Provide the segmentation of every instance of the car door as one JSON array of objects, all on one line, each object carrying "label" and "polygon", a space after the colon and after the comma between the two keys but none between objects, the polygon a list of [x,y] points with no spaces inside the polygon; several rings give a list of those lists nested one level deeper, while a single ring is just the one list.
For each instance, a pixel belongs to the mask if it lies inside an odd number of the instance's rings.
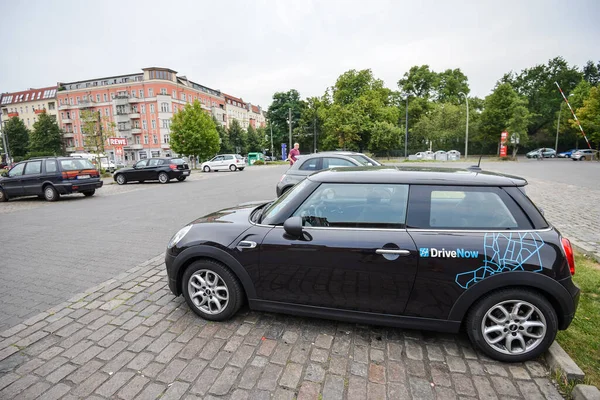
[{"label": "car door", "polygon": [[25,167],[24,172],[22,177],[23,191],[25,195],[35,195],[43,193],[41,188],[42,180],[42,160],[37,160],[35,161],[28,161]]},{"label": "car door", "polygon": [[447,318],[452,307],[463,292],[487,277],[497,273],[519,268],[528,263],[535,263],[536,252],[543,241],[535,234],[520,233],[533,227],[517,204],[502,188],[492,187],[413,185],[410,190],[407,224],[409,233],[419,250],[419,267],[410,300],[406,309],[406,315],[430,318]]},{"label": "car door", "polygon": [[216,170],[222,169],[223,167],[223,156],[217,156],[211,160],[210,165],[211,169]]},{"label": "car door", "polygon": [[151,158],[153,159],[149,159],[147,164],[144,168],[144,175],[146,180],[158,180],[159,165],[162,164],[162,159]]},{"label": "car door", "polygon": [[2,185],[5,192],[6,196],[11,197],[21,196],[24,195],[22,177],[25,167],[26,163],[22,162],[24,163],[17,164],[11,169],[8,172],[8,176],[3,180]]},{"label": "car door", "polygon": [[147,178],[145,178],[147,171],[145,171],[146,165],[147,167],[148,160],[142,160],[134,164],[133,170],[129,171],[127,179],[133,181],[137,181],[144,180]]},{"label": "car door", "polygon": [[259,293],[264,300],[302,305],[398,315],[402,314],[409,297],[417,269],[417,249],[404,224],[408,189],[406,185],[337,184],[323,183],[290,215],[302,217],[304,227],[303,239],[291,238],[281,226],[271,230],[260,245],[260,268]]}]

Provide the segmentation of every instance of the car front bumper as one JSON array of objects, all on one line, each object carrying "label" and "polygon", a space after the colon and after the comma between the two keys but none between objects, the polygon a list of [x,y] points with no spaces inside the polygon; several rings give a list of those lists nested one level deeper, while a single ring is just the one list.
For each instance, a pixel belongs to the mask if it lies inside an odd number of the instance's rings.
[{"label": "car front bumper", "polygon": [[168,280],[168,284],[169,288],[174,295],[178,296],[182,293],[177,289],[177,271],[175,263],[176,256],[170,254],[167,250],[165,257],[165,262],[167,273]]}]

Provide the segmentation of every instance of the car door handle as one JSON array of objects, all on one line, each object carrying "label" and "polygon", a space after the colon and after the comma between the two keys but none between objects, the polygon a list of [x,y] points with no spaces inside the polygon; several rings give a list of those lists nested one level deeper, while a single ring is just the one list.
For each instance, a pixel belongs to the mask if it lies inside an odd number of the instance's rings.
[{"label": "car door handle", "polygon": [[408,250],[394,249],[377,249],[375,254],[380,254],[384,255],[387,254],[405,256],[410,255],[410,251]]},{"label": "car door handle", "polygon": [[242,251],[245,249],[252,249],[256,247],[257,245],[257,243],[253,241],[240,241],[236,247],[238,250]]}]

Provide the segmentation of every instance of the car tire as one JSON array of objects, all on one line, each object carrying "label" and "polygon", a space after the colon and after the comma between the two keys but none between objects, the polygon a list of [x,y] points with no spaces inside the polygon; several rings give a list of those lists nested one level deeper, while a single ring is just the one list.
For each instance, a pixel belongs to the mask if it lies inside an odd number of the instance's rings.
[{"label": "car tire", "polygon": [[123,185],[127,183],[127,181],[126,177],[122,174],[118,174],[115,178],[116,182],[120,185]]},{"label": "car tire", "polygon": [[552,153],[551,158],[555,158],[557,156],[553,154]]},{"label": "car tire", "polygon": [[241,167],[237,169],[240,171],[243,171],[245,167]]},{"label": "car tire", "polygon": [[51,185],[48,185],[44,187],[44,199],[50,202],[56,201],[60,198],[59,194],[55,188]]},{"label": "car tire", "polygon": [[204,166],[203,168],[203,172],[210,172],[210,170],[211,170],[209,166]]},{"label": "car tire", "polygon": [[8,196],[7,198],[6,194],[3,189],[0,189],[0,202],[4,202],[8,201]]},{"label": "car tire", "polygon": [[170,179],[169,178],[167,173],[163,172],[162,172],[158,174],[158,179],[161,184],[165,184],[169,182]]},{"label": "car tire", "polygon": [[187,176],[179,176],[181,177],[177,177],[177,179],[180,183],[181,182],[185,181],[186,177]]},{"label": "car tire", "polygon": [[[511,288],[495,291],[485,296],[472,307],[467,317],[465,325],[470,339],[475,346],[491,358],[505,362],[520,362],[536,358],[547,350],[554,340],[558,330],[558,322],[555,310],[546,298],[541,294],[535,291],[522,288]],[[484,333],[484,327],[488,327],[488,332]]]},{"label": "car tire", "polygon": [[87,191],[81,193],[83,193],[85,197],[90,197],[94,195],[95,193],[95,189],[94,189]]},{"label": "car tire", "polygon": [[235,172],[237,169],[237,167],[233,164],[232,163],[229,167],[229,169],[231,172]]},{"label": "car tire", "polygon": [[[244,295],[242,287],[238,279],[228,268],[217,262],[212,260],[201,260],[194,262],[188,266],[184,272],[182,282],[182,293],[189,307],[198,315],[206,320],[217,321],[223,321],[232,317],[239,309],[243,303]],[[216,291],[215,288],[221,288]]]},{"label": "car tire", "polygon": [[580,159],[580,161],[585,161],[586,159],[585,155],[584,157],[583,155]]}]

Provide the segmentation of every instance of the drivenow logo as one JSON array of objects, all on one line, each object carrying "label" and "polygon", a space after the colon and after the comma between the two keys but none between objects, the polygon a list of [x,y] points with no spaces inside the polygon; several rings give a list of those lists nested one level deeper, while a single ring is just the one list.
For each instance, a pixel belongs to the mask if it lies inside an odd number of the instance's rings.
[{"label": "drivenow logo", "polygon": [[477,258],[479,254],[479,251],[474,251],[462,249],[451,250],[431,248],[419,248],[420,254],[421,257],[444,258]]}]

